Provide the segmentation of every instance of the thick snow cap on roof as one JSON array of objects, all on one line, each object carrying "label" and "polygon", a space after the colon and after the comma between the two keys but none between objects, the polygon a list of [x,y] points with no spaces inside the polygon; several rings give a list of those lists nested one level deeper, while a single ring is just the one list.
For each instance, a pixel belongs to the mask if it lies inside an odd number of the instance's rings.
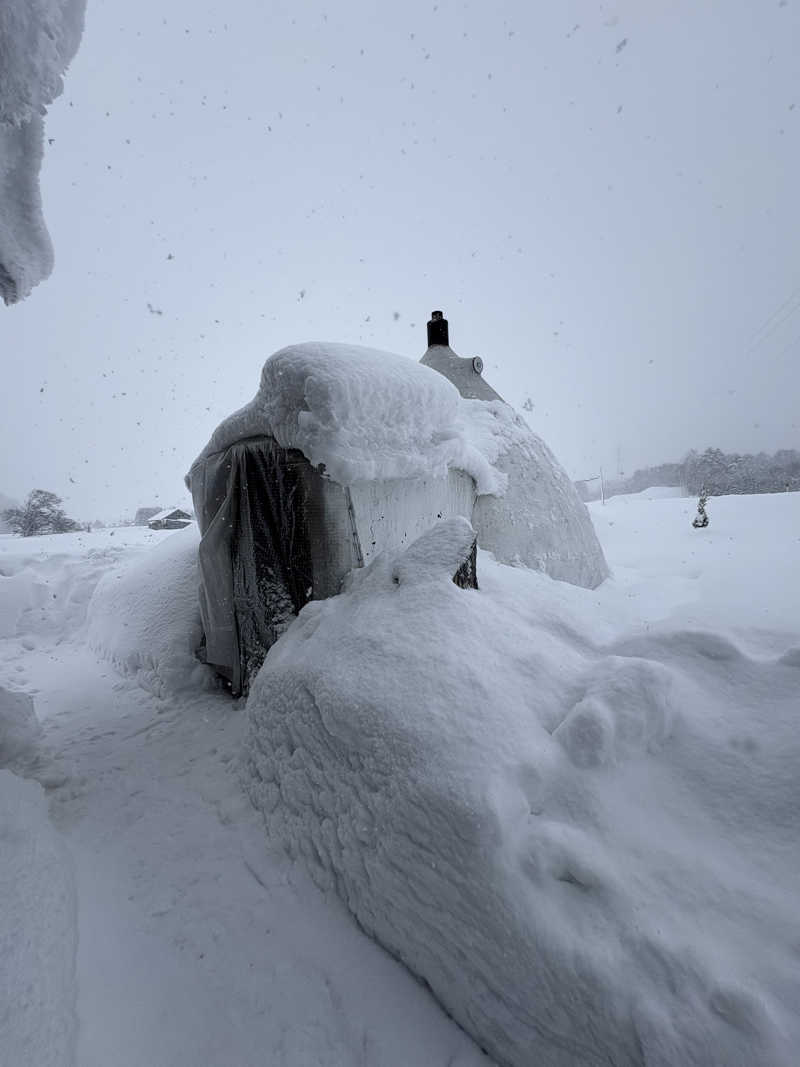
[{"label": "thick snow cap on roof", "polygon": [[188,518],[188,514],[185,510],[178,507],[170,507],[157,512],[149,516],[147,520],[149,522],[155,522],[163,520],[177,513]]},{"label": "thick snow cap on roof", "polygon": [[493,417],[489,424],[499,471],[507,478],[507,488],[502,497],[482,495],[476,502],[472,518],[480,546],[491,551],[499,562],[524,565],[547,573],[550,577],[588,588],[595,588],[610,574],[588,512],[569,477],[545,443],[482,377],[482,360],[459,357],[449,346],[448,325],[441,312],[434,311],[428,326],[429,347],[419,362],[436,370],[457,388],[467,409],[481,416],[484,427],[487,412]]},{"label": "thick snow cap on roof", "polygon": [[264,365],[259,389],[254,399],[219,425],[198,461],[250,436],[272,435],[283,448],[299,449],[314,466],[324,465],[324,475],[345,486],[358,482],[443,474],[450,468],[460,468],[474,477],[479,494],[503,492],[507,479],[493,465],[503,447],[492,431],[493,415],[482,407],[465,407],[455,387],[438,373],[405,357],[365,347],[334,343],[314,342],[290,346],[273,354]]}]

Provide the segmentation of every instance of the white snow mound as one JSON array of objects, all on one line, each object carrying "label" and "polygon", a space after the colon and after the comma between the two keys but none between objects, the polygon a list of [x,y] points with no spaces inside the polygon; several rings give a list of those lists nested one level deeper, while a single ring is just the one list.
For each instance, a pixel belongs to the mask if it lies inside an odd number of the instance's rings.
[{"label": "white snow mound", "polygon": [[0,1058],[4,1064],[43,1067],[68,1067],[75,1062],[76,1020],[75,1009],[77,988],[75,966],[77,939],[77,906],[73,873],[66,847],[49,820],[44,790],[38,783],[26,781],[5,770],[0,771]]},{"label": "white snow mound", "polygon": [[475,479],[479,493],[502,492],[507,479],[492,467],[500,448],[487,427],[491,417],[474,408],[465,408],[455,387],[436,372],[402,356],[354,345],[315,342],[290,346],[273,354],[264,364],[259,391],[251,402],[225,420],[215,431],[200,457],[213,454],[248,436],[272,435],[282,447],[299,449],[313,465],[324,465],[325,475],[342,484],[425,475],[441,476],[451,467],[463,469]]},{"label": "white snow mound", "polygon": [[0,684],[0,767],[6,766],[13,762],[31,755],[35,750],[42,732],[35,710],[33,698],[28,693],[11,691]]},{"label": "white snow mound", "polygon": [[457,589],[444,565],[422,566],[413,547],[394,561],[381,559],[354,576],[342,596],[308,604],[269,654],[248,696],[250,792],[272,835],[305,860],[318,883],[336,889],[362,926],[426,982],[449,1012],[501,1065],[574,1067],[604,1063],[658,1067],[791,1066],[800,1043],[797,913],[800,744],[796,725],[800,656],[753,660],[716,634],[674,629],[619,641],[597,609],[597,594],[479,557],[479,590]]},{"label": "white snow mound", "polygon": [[199,535],[196,526],[192,525],[165,538],[155,547],[122,563],[119,567],[106,573],[99,582],[88,607],[88,644],[123,673],[133,676],[143,688],[161,697],[209,684],[209,672],[196,658],[195,651],[200,645],[201,629],[198,597],[197,550]]},{"label": "white snow mound", "polygon": [[31,567],[12,574],[0,574],[0,638],[12,637],[17,633],[21,618],[28,611],[42,602],[40,584]]}]

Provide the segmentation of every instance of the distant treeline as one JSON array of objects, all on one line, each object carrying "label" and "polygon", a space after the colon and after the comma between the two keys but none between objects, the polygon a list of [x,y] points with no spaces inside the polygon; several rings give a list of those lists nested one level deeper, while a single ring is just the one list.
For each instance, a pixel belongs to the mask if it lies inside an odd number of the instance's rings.
[{"label": "distant treeline", "polygon": [[[711,496],[734,494],[752,494],[800,490],[800,452],[792,449],[782,449],[771,455],[762,452],[757,454],[726,453],[716,448],[709,448],[702,452],[691,450],[681,462],[662,464],[637,470],[626,479],[607,479],[606,484],[606,495],[614,495],[636,493],[653,486],[681,486],[689,495],[698,495],[703,486]],[[596,499],[600,496],[599,482],[576,482],[582,500]]]}]

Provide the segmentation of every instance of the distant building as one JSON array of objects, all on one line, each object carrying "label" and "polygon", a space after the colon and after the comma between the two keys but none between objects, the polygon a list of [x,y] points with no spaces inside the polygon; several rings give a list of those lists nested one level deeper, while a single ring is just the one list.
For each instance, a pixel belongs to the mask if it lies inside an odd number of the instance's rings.
[{"label": "distant building", "polygon": [[140,507],[136,512],[133,524],[135,526],[147,526],[151,518],[159,514],[162,509],[158,507]]},{"label": "distant building", "polygon": [[428,347],[420,362],[448,379],[466,400],[487,402],[502,434],[503,448],[493,465],[508,478],[507,488],[501,496],[490,494],[478,495],[470,517],[480,547],[491,552],[498,562],[529,567],[547,573],[550,577],[590,589],[596,588],[610,573],[588,512],[576,488],[547,446],[483,378],[484,362],[480,357],[462,358],[450,347],[448,323],[441,310],[435,310],[427,326]]},{"label": "distant building", "polygon": [[156,513],[151,517],[147,523],[150,529],[158,530],[165,529],[180,529],[189,525],[192,520],[191,515],[183,510],[178,508],[170,508]]}]

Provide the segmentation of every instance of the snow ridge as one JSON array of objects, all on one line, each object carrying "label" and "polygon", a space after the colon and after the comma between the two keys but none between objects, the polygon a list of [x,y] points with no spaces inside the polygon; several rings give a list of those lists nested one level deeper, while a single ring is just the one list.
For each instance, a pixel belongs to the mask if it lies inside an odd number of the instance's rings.
[{"label": "snow ridge", "polygon": [[250,792],[272,836],[305,861],[317,883],[340,894],[360,924],[428,984],[448,1011],[498,1063],[512,1067],[612,1064],[642,1067],[726,1067],[735,1062],[790,1067],[800,1033],[795,1007],[800,998],[794,939],[797,858],[788,837],[800,814],[792,778],[800,758],[795,726],[797,667],[790,656],[756,663],[726,639],[683,631],[605,642],[592,594],[528,571],[505,568],[480,555],[477,590],[459,590],[443,570],[416,566],[413,545],[401,558],[366,567],[340,597],[307,605],[266,659],[248,698]]},{"label": "snow ridge", "polygon": [[199,536],[196,526],[192,525],[169,535],[143,556],[137,556],[105,574],[98,584],[88,608],[87,643],[102,657],[112,662],[121,674],[134,678],[141,687],[159,697],[166,697],[188,689],[204,689],[211,684],[209,670],[195,658],[202,634],[198,597],[197,550]]}]

